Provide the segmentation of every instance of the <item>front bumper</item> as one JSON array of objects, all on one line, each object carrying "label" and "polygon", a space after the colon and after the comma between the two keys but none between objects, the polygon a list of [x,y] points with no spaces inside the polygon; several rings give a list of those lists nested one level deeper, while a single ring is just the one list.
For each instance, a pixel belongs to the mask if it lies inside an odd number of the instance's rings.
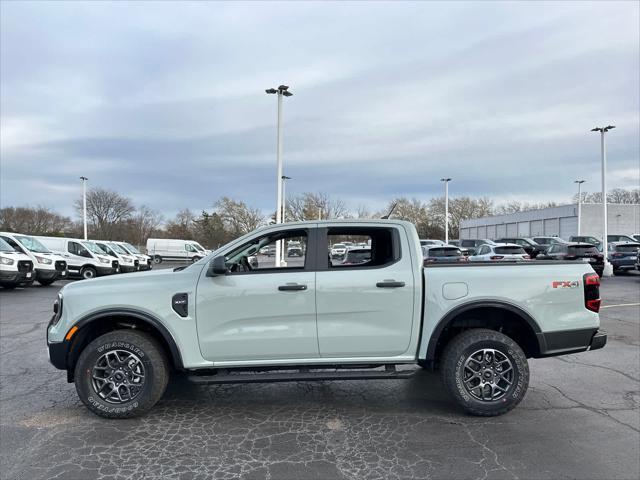
[{"label": "front bumper", "polygon": [[10,284],[17,285],[26,282],[32,281],[34,278],[34,272],[4,271],[0,271],[0,283],[5,284]]},{"label": "front bumper", "polygon": [[101,276],[110,275],[118,272],[118,268],[111,267],[107,267],[95,266],[98,276]]},{"label": "front bumper", "polygon": [[56,280],[60,278],[67,278],[67,271],[65,270],[57,271],[59,270],[40,269],[36,268],[35,273],[36,280],[40,280],[47,281]]},{"label": "front bumper", "polygon": [[120,268],[120,272],[125,273],[133,272],[138,271],[138,268],[136,266],[130,265],[121,264],[119,268]]}]

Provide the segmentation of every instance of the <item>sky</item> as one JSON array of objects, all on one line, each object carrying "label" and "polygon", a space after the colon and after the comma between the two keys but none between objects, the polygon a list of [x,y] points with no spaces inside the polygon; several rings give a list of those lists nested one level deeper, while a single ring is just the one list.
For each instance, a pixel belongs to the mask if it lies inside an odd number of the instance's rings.
[{"label": "sky", "polygon": [[284,173],[289,176],[287,195],[318,190],[345,201],[352,210],[364,205],[374,212],[399,195],[426,200],[443,194],[442,177],[451,177],[450,196],[488,196],[498,203],[512,201],[569,203],[576,190],[575,179],[586,179],[583,190],[600,191],[600,138],[590,128],[612,124],[617,128],[607,135],[609,188],[638,188],[640,181],[640,2],[606,2],[285,2],[281,3],[167,2],[1,2],[0,14],[0,206],[45,206],[74,218],[73,202],[81,196],[81,174],[89,178],[89,186],[115,190],[170,217],[182,208],[209,209],[219,197],[229,196],[270,213],[276,206],[276,98],[263,90],[285,83],[295,95],[284,99]]}]

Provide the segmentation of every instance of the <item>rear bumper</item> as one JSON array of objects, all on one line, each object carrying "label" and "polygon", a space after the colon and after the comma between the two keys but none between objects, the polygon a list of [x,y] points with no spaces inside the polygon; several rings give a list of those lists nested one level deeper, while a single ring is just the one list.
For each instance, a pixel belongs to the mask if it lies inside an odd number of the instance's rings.
[{"label": "rear bumper", "polygon": [[539,357],[548,357],[553,356],[599,349],[604,347],[606,343],[607,337],[606,333],[601,332],[594,328],[587,329],[570,330],[542,333],[537,333],[540,349],[540,353]]}]

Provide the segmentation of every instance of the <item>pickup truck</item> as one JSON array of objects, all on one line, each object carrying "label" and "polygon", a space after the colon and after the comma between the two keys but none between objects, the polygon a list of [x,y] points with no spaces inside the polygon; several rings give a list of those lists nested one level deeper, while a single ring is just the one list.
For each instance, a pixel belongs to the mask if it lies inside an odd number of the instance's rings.
[{"label": "pickup truck", "polygon": [[[587,263],[550,262],[423,265],[420,242],[414,225],[397,220],[336,221],[279,224],[265,227],[237,239],[191,265],[71,283],[60,291],[47,331],[48,357],[54,366],[67,372],[67,381],[74,382],[80,399],[93,412],[107,418],[133,417],[149,410],[162,396],[171,373],[180,373],[197,383],[226,383],[329,380],[407,379],[422,367],[441,371],[443,385],[467,413],[483,416],[501,415],[515,407],[524,397],[529,381],[528,359],[599,349],[606,344],[606,334],[599,331],[599,278]],[[371,252],[368,262],[353,264],[332,261],[328,246],[349,240],[369,243]],[[261,248],[298,240],[304,247],[305,256],[277,264],[275,258],[261,257],[257,262],[249,261]]]}]

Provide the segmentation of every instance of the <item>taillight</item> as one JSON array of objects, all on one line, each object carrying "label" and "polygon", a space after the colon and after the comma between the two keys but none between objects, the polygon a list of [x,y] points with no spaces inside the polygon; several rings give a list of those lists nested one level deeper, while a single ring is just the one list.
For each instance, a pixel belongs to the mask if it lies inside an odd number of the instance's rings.
[{"label": "taillight", "polygon": [[617,252],[612,254],[612,257],[618,257],[616,258],[622,257],[625,255]]},{"label": "taillight", "polygon": [[600,304],[601,302],[599,292],[600,280],[599,276],[595,273],[588,273],[583,276],[584,289],[585,307],[589,310],[598,313],[600,308]]},{"label": "taillight", "polygon": [[499,260],[504,258],[504,256],[494,255],[495,256],[490,256],[490,259],[493,260]]}]

